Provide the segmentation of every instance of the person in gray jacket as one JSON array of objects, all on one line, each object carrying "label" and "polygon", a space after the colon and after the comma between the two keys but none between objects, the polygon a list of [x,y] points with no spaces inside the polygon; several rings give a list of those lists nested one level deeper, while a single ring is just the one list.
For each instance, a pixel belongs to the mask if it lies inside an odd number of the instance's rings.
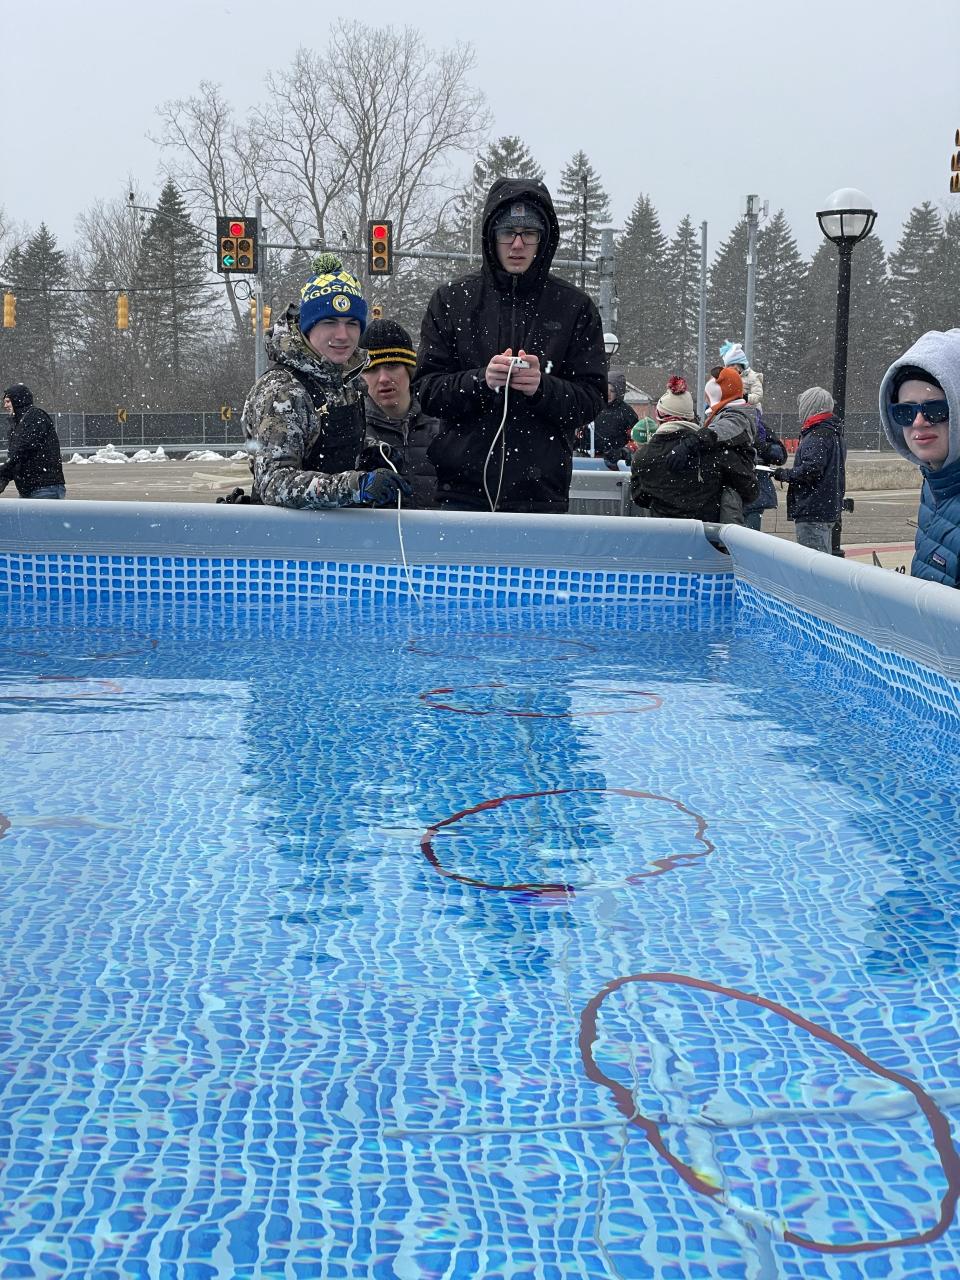
[{"label": "person in gray jacket", "polygon": [[410,333],[394,320],[374,320],[365,330],[364,343],[369,358],[361,376],[366,387],[364,406],[366,429],[365,447],[360,459],[361,467],[373,468],[391,465],[410,483],[414,496],[403,505],[421,508],[437,507],[437,478],[435,469],[426,452],[440,430],[439,421],[425,413],[411,390],[411,376],[417,362]]}]

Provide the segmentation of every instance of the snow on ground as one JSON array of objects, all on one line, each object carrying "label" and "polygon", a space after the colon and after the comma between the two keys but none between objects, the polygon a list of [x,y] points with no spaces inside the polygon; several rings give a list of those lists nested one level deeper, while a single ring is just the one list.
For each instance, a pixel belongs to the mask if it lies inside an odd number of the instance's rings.
[{"label": "snow on ground", "polygon": [[[131,455],[126,454],[111,443],[99,449],[88,457],[75,452],[67,461],[68,464],[78,465],[94,463],[118,464],[123,463],[155,463],[172,461],[160,445],[153,453],[143,447]],[[247,461],[249,455],[241,449],[228,456],[209,449],[189,451],[182,460],[188,462],[226,462]]]}]

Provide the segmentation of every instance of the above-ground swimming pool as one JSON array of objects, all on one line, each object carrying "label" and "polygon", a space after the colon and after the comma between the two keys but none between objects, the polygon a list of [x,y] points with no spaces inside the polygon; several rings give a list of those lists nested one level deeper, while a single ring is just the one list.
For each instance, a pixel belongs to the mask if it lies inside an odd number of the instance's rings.
[{"label": "above-ground swimming pool", "polygon": [[[936,1277],[960,1274],[958,918],[956,702],[950,674],[921,667],[759,588],[757,565],[771,539],[743,534],[743,579],[708,545],[695,553],[683,536],[645,572],[607,546],[598,568],[477,570],[423,569],[413,599],[403,570],[279,556],[270,561],[104,553],[0,552],[0,724],[6,766],[0,792],[2,1035],[0,1276],[7,1277],[658,1277]],[[828,572],[893,591],[914,587],[831,564]],[[597,538],[634,539],[639,522],[599,522]],[[797,567],[820,571],[814,554],[791,548]]]}]

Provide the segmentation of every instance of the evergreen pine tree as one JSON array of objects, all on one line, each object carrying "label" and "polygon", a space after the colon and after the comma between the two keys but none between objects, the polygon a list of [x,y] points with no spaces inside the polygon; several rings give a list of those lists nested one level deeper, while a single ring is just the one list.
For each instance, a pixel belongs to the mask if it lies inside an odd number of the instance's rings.
[{"label": "evergreen pine tree", "polygon": [[[889,290],[883,246],[876,236],[870,235],[854,248],[852,258],[846,401],[848,413],[873,413],[880,381],[895,352],[890,332]],[[804,289],[804,328],[800,372],[801,390],[814,384],[833,389],[838,265],[837,249],[825,240],[819,247],[808,268]]]},{"label": "evergreen pine tree", "polygon": [[707,325],[707,369],[714,367],[719,361],[719,346],[726,340],[743,342],[746,305],[746,256],[748,240],[747,219],[742,218],[719,248],[709,270]]},{"label": "evergreen pine tree", "polygon": [[667,251],[667,295],[669,300],[665,321],[665,354],[673,371],[684,375],[692,387],[697,355],[701,256],[700,242],[688,214],[680,223]]},{"label": "evergreen pine tree", "polygon": [[78,295],[69,291],[74,282],[66,253],[57,248],[56,239],[42,222],[37,232],[7,259],[6,274],[17,299],[17,326],[5,353],[11,381],[23,382],[30,386],[38,403],[57,409],[65,408],[70,394],[70,364],[75,346],[75,324],[78,311]]},{"label": "evergreen pine tree", "polygon": [[[130,403],[135,366],[132,360],[130,329],[123,331],[116,328],[117,297],[121,289],[114,267],[101,253],[83,275],[83,286],[88,290],[78,324],[78,344],[77,367],[80,402],[86,412],[102,412]],[[132,301],[131,310],[135,309],[136,303]]]},{"label": "evergreen pine tree", "polygon": [[584,152],[579,150],[563,169],[554,199],[554,204],[560,226],[560,238],[558,256],[571,258],[596,257],[600,246],[600,227],[611,221],[609,200],[598,175]]},{"label": "evergreen pine tree", "polygon": [[943,226],[939,212],[929,201],[911,210],[904,227],[898,248],[889,258],[891,318],[895,342],[903,349],[928,329],[939,327],[944,311],[942,272],[944,263]]},{"label": "evergreen pine tree", "polygon": [[799,379],[804,388],[816,385],[832,390],[838,265],[836,247],[823,239],[808,266],[803,293],[803,328],[799,364]]},{"label": "evergreen pine tree", "polygon": [[189,407],[202,374],[207,323],[212,300],[206,287],[210,250],[197,229],[190,222],[183,199],[173,181],[168,181],[160,194],[155,211],[144,229],[137,261],[131,304],[131,331],[142,372],[141,393],[147,407]]},{"label": "evergreen pine tree", "polygon": [[544,171],[530,153],[525,143],[518,136],[504,136],[490,143],[484,153],[475,160],[470,183],[464,189],[455,203],[449,247],[459,252],[470,252],[471,242],[478,261],[481,250],[482,219],[486,196],[494,181],[500,178],[522,178],[535,181],[544,181]]},{"label": "evergreen pine tree", "polygon": [[621,360],[643,364],[659,364],[666,358],[667,332],[670,304],[668,286],[667,241],[662,231],[658,214],[648,196],[640,194],[628,218],[617,248],[615,283],[619,304],[617,331],[620,342]]},{"label": "evergreen pine tree", "polygon": [[757,245],[756,290],[754,335],[754,350],[748,353],[753,367],[763,372],[765,377],[765,404],[782,409],[790,408],[799,391],[800,369],[804,343],[804,286],[806,267],[783,211],[781,210],[759,231]]},{"label": "evergreen pine tree", "polygon": [[941,279],[940,287],[941,315],[937,327],[944,330],[954,327],[960,326],[960,211],[955,206],[945,217],[943,230]]}]

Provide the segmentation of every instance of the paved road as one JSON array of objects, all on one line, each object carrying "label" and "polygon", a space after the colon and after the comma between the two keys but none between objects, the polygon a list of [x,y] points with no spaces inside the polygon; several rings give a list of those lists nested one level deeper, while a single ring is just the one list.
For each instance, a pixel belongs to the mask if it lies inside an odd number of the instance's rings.
[{"label": "paved road", "polygon": [[[237,485],[249,485],[249,470],[245,462],[224,462],[187,462],[68,465],[65,469],[69,496],[74,499],[176,502],[211,502]],[[869,548],[878,548],[881,561],[892,566],[909,562],[919,497],[916,489],[853,493],[855,512],[844,516],[843,543],[853,554],[872,559]],[[764,531],[793,540],[793,526],[785,516],[785,496],[781,494],[778,511],[765,513]],[[11,485],[0,500],[5,501],[16,496]]]}]

